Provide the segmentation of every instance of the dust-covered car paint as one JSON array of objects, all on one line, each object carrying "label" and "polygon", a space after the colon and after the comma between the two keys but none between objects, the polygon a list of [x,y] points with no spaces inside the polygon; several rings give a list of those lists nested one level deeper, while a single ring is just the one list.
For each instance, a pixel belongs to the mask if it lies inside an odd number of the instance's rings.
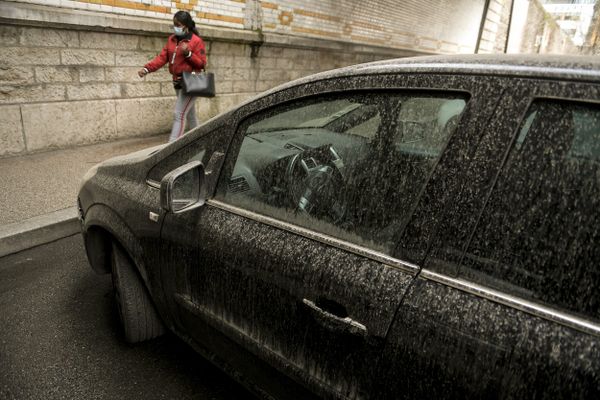
[{"label": "dust-covered car paint", "polygon": [[91,266],[98,272],[110,273],[115,245],[127,255],[164,325],[261,397],[367,399],[394,398],[515,398],[600,398],[600,253],[600,62],[597,58],[462,56],[387,60],[318,74],[275,88],[206,123],[166,147],[100,164],[83,182],[79,197],[83,233]]}]

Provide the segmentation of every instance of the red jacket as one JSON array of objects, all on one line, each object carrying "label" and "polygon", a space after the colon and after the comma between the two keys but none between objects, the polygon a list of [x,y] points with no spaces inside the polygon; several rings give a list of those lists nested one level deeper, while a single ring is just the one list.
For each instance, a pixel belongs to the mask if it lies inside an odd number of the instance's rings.
[{"label": "red jacket", "polygon": [[[190,38],[182,39],[178,45],[176,35],[170,35],[166,44],[159,55],[149,62],[144,66],[149,72],[153,72],[159,69],[168,62],[169,66],[169,71],[173,76],[174,81],[181,79],[181,73],[186,72],[199,71],[205,68],[207,62],[204,41],[193,33]],[[188,47],[191,52],[191,57],[185,57],[184,53],[179,47],[182,42],[188,42]]]}]

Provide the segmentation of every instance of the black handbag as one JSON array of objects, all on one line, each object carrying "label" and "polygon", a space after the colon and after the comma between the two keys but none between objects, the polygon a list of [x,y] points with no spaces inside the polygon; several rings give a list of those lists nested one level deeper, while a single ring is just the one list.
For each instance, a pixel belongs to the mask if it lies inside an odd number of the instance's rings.
[{"label": "black handbag", "polygon": [[183,72],[182,77],[182,89],[186,95],[198,97],[215,97],[215,87],[214,74],[211,72],[207,72],[203,70],[203,71],[197,73],[195,72]]}]

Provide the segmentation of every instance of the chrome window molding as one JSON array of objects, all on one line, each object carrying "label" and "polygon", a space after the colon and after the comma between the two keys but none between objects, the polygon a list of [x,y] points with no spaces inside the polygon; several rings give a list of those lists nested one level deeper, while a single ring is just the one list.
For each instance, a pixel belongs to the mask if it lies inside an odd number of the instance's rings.
[{"label": "chrome window molding", "polygon": [[160,183],[153,180],[147,179],[146,182],[146,184],[153,188],[160,189]]},{"label": "chrome window molding", "polygon": [[349,242],[318,232],[269,217],[228,204],[214,199],[209,199],[206,204],[258,222],[262,223],[329,245],[373,260],[401,270],[412,275],[416,275],[420,269],[416,265],[402,261],[380,252]]},{"label": "chrome window molding", "polygon": [[491,301],[505,305],[544,319],[575,329],[584,333],[600,337],[600,324],[542,305],[529,301],[492,289],[460,279],[449,277],[423,268],[419,276],[425,279],[432,281],[466,292]]}]

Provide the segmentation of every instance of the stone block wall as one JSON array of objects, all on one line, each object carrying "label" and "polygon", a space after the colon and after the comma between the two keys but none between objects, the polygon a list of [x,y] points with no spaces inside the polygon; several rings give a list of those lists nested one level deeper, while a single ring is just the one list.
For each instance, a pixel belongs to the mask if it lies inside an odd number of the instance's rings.
[{"label": "stone block wall", "polygon": [[159,134],[167,131],[172,117],[173,90],[169,74],[163,71],[143,80],[136,77],[137,69],[159,50],[159,41],[154,38],[136,35],[14,25],[4,25],[0,30],[0,57],[3,61],[0,65],[0,124],[3,128],[0,143],[0,155],[7,155],[31,152],[129,137]]},{"label": "stone block wall", "polygon": [[[0,157],[15,155],[119,139],[168,133],[173,120],[174,90],[166,67],[140,80],[136,71],[161,51],[170,31],[170,21],[154,21],[124,16],[99,16],[90,12],[16,3],[0,3],[0,143]],[[216,74],[217,97],[213,99],[198,99],[197,108],[200,119],[205,120],[230,108],[248,98],[277,85],[315,72],[373,60],[419,54],[409,51],[304,38],[292,38],[275,34],[269,36],[256,32],[203,27],[202,31],[206,43],[210,70]]]},{"label": "stone block wall", "polygon": [[529,53],[550,54],[581,54],[580,50],[573,42],[571,38],[564,34],[554,19],[545,10],[542,4],[537,0],[531,0],[527,9],[528,23],[526,28],[523,33],[524,37],[522,43],[521,51]]},{"label": "stone block wall", "polygon": [[503,53],[507,34],[511,3],[514,0],[490,0],[486,14],[486,18],[482,33],[478,51],[478,53],[482,54]]}]

